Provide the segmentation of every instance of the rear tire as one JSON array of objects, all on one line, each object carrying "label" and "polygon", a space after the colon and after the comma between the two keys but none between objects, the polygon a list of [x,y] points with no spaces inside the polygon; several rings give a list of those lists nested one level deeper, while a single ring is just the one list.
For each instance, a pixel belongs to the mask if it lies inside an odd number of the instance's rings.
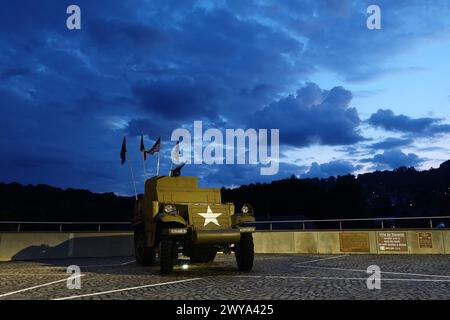
[{"label": "rear tire", "polygon": [[237,264],[239,271],[248,272],[252,270],[254,259],[254,247],[252,235],[251,233],[242,233],[240,241],[235,245],[235,255]]},{"label": "rear tire", "polygon": [[147,246],[147,237],[145,232],[143,228],[139,228],[134,231],[134,244],[135,254],[136,260],[139,265],[146,266],[151,266],[155,264],[155,260],[156,254],[154,247]]},{"label": "rear tire", "polygon": [[173,240],[171,239],[162,239],[161,241],[160,256],[160,272],[163,274],[167,274],[172,272],[173,271],[175,256],[175,245]]}]

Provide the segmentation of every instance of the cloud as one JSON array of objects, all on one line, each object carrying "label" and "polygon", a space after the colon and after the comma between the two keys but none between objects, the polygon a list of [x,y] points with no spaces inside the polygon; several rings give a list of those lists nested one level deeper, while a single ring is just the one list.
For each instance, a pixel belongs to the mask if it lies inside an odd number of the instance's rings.
[{"label": "cloud", "polygon": [[362,165],[354,165],[350,162],[345,160],[335,160],[329,162],[320,164],[316,162],[312,163],[307,172],[301,175],[302,178],[326,178],[332,176],[340,176],[353,173],[353,172],[362,168]]},{"label": "cloud", "polygon": [[186,167],[186,170],[183,170],[183,174],[189,175],[190,174],[199,176],[199,182],[204,184],[218,187],[225,186],[227,187],[253,183],[268,183],[272,181],[291,177],[292,175],[299,176],[306,170],[306,166],[284,163],[280,163],[279,171],[276,175],[266,176],[260,175],[260,165],[214,165],[210,166],[202,165],[191,165]]},{"label": "cloud", "polygon": [[232,2],[239,10],[265,21],[280,28],[284,28],[298,37],[307,40],[302,56],[304,62],[322,69],[331,70],[350,81],[364,81],[391,73],[405,72],[395,66],[389,64],[392,57],[408,48],[412,47],[421,40],[441,36],[443,32],[448,32],[447,18],[450,8],[445,0],[435,0],[431,6],[424,0],[413,1],[401,0],[397,1],[379,0],[376,4],[382,8],[382,30],[376,32],[366,29],[367,7],[373,3],[369,1],[336,0],[330,1],[304,1],[290,0],[280,3],[261,1],[251,1],[238,5]]},{"label": "cloud", "polygon": [[399,150],[386,150],[381,154],[377,154],[373,157],[360,160],[360,162],[365,163],[370,163],[374,164],[376,169],[394,169],[402,166],[406,166],[408,167],[420,165],[425,159],[421,158],[417,155],[413,153],[406,154]]},{"label": "cloud", "polygon": [[54,156],[38,155],[28,154],[22,157],[18,157],[14,160],[16,166],[24,169],[29,168],[36,168],[34,169],[42,168],[42,166],[61,166],[61,167],[73,164],[63,156],[65,155]]},{"label": "cloud", "polygon": [[[364,139],[360,129],[361,118],[352,103],[352,93],[342,87],[322,89],[317,83],[300,86],[319,70],[336,74],[337,79],[365,80],[390,72],[405,72],[388,65],[397,53],[405,52],[422,39],[431,39],[447,32],[448,1],[434,1],[432,6],[420,1],[380,1],[383,12],[383,29],[379,32],[368,31],[365,27],[367,3],[355,1],[232,1],[208,2],[189,0],[169,1],[163,0],[139,1],[76,0],[82,11],[82,30],[68,31],[65,25],[67,2],[48,0],[5,1],[0,12],[0,87],[1,107],[0,146],[2,150],[0,180],[86,187],[92,190],[128,192],[130,188],[128,171],[118,164],[118,151],[124,133],[129,135],[130,157],[139,158],[135,136],[143,132],[152,139],[161,134],[167,136],[173,129],[192,125],[192,120],[200,120],[221,128],[253,127],[280,128],[280,138],[284,146],[304,147],[314,144],[355,146]],[[221,167],[217,173],[206,170],[205,179],[212,184],[236,184],[260,180],[259,169],[228,169],[228,176]],[[394,130],[408,133],[411,126],[423,134],[435,134],[449,131],[448,127],[432,117],[424,126],[410,121]],[[301,174],[306,169],[281,163],[279,175]],[[99,179],[91,179],[93,172],[98,172]],[[68,164],[60,163],[66,159],[72,159]]]},{"label": "cloud", "polygon": [[154,113],[161,115],[168,119],[184,119],[186,118],[193,119],[201,117],[209,118],[213,118],[217,116],[217,107],[214,100],[216,95],[214,87],[205,80],[194,79],[190,77],[179,77],[167,80],[161,80],[138,84],[132,88],[133,93],[140,101],[143,108]]},{"label": "cloud", "polygon": [[135,136],[140,136],[142,133],[147,136],[151,139],[155,139],[159,136],[162,136],[164,140],[170,140],[170,135],[173,128],[181,127],[179,123],[175,121],[167,120],[160,116],[156,116],[151,118],[143,118],[131,119],[127,124],[125,130],[128,135]]},{"label": "cloud", "polygon": [[89,25],[88,31],[93,41],[102,46],[112,46],[117,47],[117,43],[121,43],[121,47],[129,47],[130,45],[136,48],[139,47],[148,49],[164,41],[164,36],[161,31],[157,28],[146,24],[120,20],[118,19],[94,19]]},{"label": "cloud", "polygon": [[8,68],[0,72],[0,78],[7,79],[15,77],[24,76],[28,75],[32,73],[32,71],[30,68],[24,67],[16,67],[12,68]]},{"label": "cloud", "polygon": [[413,139],[407,138],[391,138],[391,137],[383,140],[379,142],[374,143],[368,146],[368,148],[373,149],[385,150],[388,149],[394,149],[400,147],[409,145],[413,143]]},{"label": "cloud", "polygon": [[413,134],[414,135],[433,135],[441,133],[450,133],[450,124],[439,124],[443,119],[425,117],[423,118],[414,118],[404,115],[395,115],[393,111],[388,109],[379,109],[376,113],[372,114],[367,121],[370,125],[390,131],[394,131]]},{"label": "cloud", "polygon": [[281,143],[299,147],[307,146],[312,144],[335,145],[344,145],[353,144],[364,140],[358,130],[361,121],[355,108],[350,107],[352,96],[351,92],[341,87],[335,87],[330,90],[324,90],[314,83],[308,83],[298,90],[296,95],[291,95],[271,104],[262,110],[255,113],[252,117],[252,125],[262,128],[280,128]]}]

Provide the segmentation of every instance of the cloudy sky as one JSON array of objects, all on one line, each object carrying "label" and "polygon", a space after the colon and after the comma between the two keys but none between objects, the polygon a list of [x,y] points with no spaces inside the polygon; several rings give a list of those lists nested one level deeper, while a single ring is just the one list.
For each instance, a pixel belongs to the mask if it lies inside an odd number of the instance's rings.
[{"label": "cloudy sky", "polygon": [[[280,128],[280,170],[276,176],[260,176],[258,166],[225,166],[188,165],[184,174],[200,175],[203,186],[230,186],[282,178],[295,174],[300,177],[321,177],[395,168],[404,165],[424,169],[437,166],[450,157],[450,6],[448,0],[422,1],[417,0],[375,1],[326,0],[240,1],[142,0],[112,1],[18,0],[2,2],[0,9],[0,182],[38,183],[128,194],[132,193],[128,166],[120,166],[119,154],[122,137],[127,134],[129,154],[141,190],[144,178],[139,147],[139,136],[143,131],[148,148],[160,134],[162,138],[161,172],[166,174],[170,166],[170,133],[178,127],[191,128],[194,120],[202,120],[206,128]],[[372,2],[380,6],[382,30],[370,30],[366,28],[367,8]],[[81,30],[68,30],[66,9],[71,3],[81,7]],[[148,174],[154,174],[156,157],[150,157],[146,162]]]}]

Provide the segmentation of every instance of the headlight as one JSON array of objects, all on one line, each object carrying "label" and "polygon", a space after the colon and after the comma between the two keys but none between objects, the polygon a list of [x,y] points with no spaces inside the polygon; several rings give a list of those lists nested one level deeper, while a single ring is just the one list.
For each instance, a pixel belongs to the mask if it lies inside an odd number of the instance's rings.
[{"label": "headlight", "polygon": [[251,205],[249,204],[244,204],[241,209],[241,212],[244,214],[253,214],[253,209]]},{"label": "headlight", "polygon": [[169,204],[168,204],[164,206],[164,212],[168,214],[169,214],[175,211],[176,210],[174,206]]}]

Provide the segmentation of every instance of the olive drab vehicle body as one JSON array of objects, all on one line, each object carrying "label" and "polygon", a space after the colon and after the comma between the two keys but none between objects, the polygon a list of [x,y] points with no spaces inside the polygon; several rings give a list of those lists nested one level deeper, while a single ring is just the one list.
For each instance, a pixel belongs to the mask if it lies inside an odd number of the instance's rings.
[{"label": "olive drab vehicle body", "polygon": [[145,192],[136,202],[132,224],[134,230],[135,252],[138,263],[142,265],[153,265],[158,257],[162,274],[171,272],[179,253],[190,258],[191,262],[196,263],[212,262],[218,251],[229,253],[234,251],[239,271],[250,271],[253,265],[253,258],[254,254],[252,234],[254,227],[245,226],[245,222],[255,222],[251,205],[244,205],[238,213],[233,203],[222,203],[220,189],[214,188],[198,188],[198,177],[186,176],[157,176],[146,180],[145,185]]}]

